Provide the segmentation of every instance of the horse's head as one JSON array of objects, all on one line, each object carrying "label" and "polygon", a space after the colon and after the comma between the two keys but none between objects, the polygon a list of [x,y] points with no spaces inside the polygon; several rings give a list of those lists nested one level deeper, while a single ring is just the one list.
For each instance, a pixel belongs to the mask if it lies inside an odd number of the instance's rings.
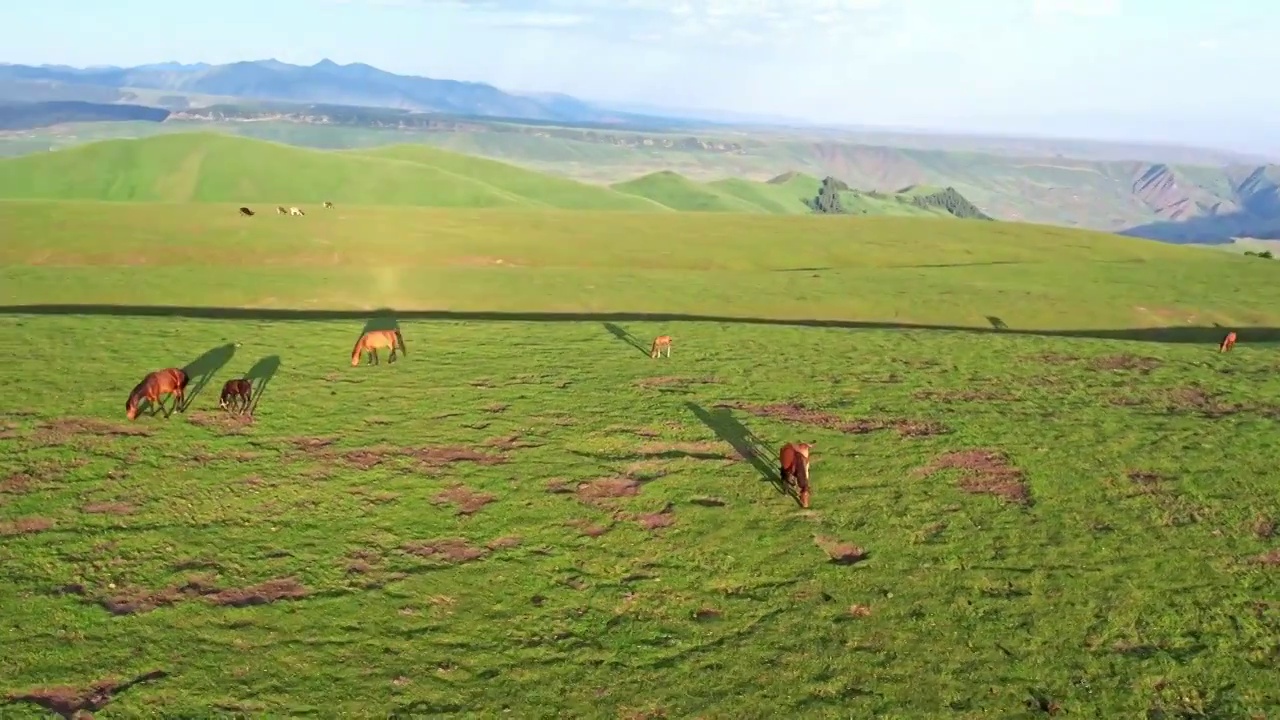
[{"label": "horse's head", "polygon": [[138,414],[139,408],[139,404],[135,396],[131,395],[127,401],[125,406],[127,419],[131,420],[135,420]]}]

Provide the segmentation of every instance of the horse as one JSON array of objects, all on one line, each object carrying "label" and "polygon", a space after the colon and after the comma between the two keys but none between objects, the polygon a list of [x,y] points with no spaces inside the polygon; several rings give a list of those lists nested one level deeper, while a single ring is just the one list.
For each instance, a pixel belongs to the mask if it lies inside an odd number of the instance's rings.
[{"label": "horse", "polygon": [[[152,416],[159,409],[165,409],[159,397],[167,394],[174,398],[173,408],[182,408],[185,390],[190,380],[188,373],[179,368],[168,368],[150,373],[137,385],[131,391],[125,406],[127,418],[132,421],[137,417],[142,399],[149,401],[153,405]],[[172,408],[165,413],[166,419],[171,414]]]},{"label": "horse", "polygon": [[1237,340],[1237,333],[1231,330],[1225,337],[1220,344],[1219,351],[1222,352],[1230,351],[1235,345]]},{"label": "horse", "polygon": [[238,403],[241,412],[251,408],[252,384],[249,379],[232,379],[225,383],[221,392],[219,403],[219,408],[235,411]]},{"label": "horse", "polygon": [[397,358],[396,351],[398,341],[400,353],[408,355],[400,329],[395,330],[385,330],[369,331],[362,334],[355,344],[351,356],[351,366],[358,366],[362,352],[368,351],[371,356],[369,364],[375,364],[379,362],[377,348],[390,347],[390,353],[389,362],[395,362]]},{"label": "horse", "polygon": [[292,216],[302,216],[306,214],[300,209],[296,207],[290,207],[288,213]]},{"label": "horse", "polygon": [[239,207],[239,213],[243,216],[252,216],[255,214],[254,211],[247,207]]},{"label": "horse", "polygon": [[662,350],[666,349],[667,357],[670,358],[672,338],[666,334],[655,338],[651,346],[650,356],[654,359],[658,358],[661,354]]},{"label": "horse", "polygon": [[801,507],[808,508],[810,495],[809,471],[810,463],[810,449],[813,443],[787,443],[781,449],[779,454],[780,470],[780,478],[785,485],[797,488]]},{"label": "horse", "polygon": [[282,215],[286,215],[290,212],[282,206],[277,206],[277,214]]},{"label": "horse", "polygon": [[329,201],[325,201],[322,206],[326,209],[331,209],[334,207],[333,203]]}]

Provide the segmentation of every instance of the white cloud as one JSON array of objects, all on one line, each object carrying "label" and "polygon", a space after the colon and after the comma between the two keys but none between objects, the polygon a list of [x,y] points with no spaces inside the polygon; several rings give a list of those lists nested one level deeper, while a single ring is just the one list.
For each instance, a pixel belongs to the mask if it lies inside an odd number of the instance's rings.
[{"label": "white cloud", "polygon": [[1120,0],[1033,0],[1032,9],[1033,15],[1040,18],[1047,18],[1061,16],[1088,17],[1107,17],[1117,15],[1120,10]]}]

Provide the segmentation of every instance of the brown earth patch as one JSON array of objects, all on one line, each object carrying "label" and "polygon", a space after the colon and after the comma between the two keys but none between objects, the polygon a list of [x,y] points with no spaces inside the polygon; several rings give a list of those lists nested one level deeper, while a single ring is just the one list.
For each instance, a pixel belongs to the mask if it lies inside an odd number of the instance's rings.
[{"label": "brown earth patch", "polygon": [[466,539],[454,537],[425,541],[408,542],[401,546],[404,552],[421,557],[439,559],[451,564],[458,564],[473,561],[481,558],[488,554],[490,550],[471,545]]},{"label": "brown earth patch", "polygon": [[523,539],[518,536],[510,535],[512,536],[502,536],[494,539],[485,544],[490,551],[496,551],[518,547],[523,543]]},{"label": "brown earth patch", "polygon": [[697,497],[690,500],[690,503],[704,507],[723,507],[728,504],[722,499],[714,497]]},{"label": "brown earth patch", "polygon": [[136,587],[123,589],[112,595],[98,598],[98,603],[114,615],[142,614],[156,609],[199,597],[213,595],[221,591],[208,576],[195,575],[188,578],[184,583],[157,590]]},{"label": "brown earth patch", "polygon": [[648,388],[678,386],[685,386],[699,384],[719,384],[723,381],[714,377],[672,377],[654,377],[638,379],[633,383],[639,386]]},{"label": "brown earth patch", "polygon": [[868,557],[868,553],[861,547],[853,544],[841,542],[833,538],[822,536],[815,536],[814,541],[828,556],[831,563],[839,565],[851,565],[859,563]]},{"label": "brown earth patch", "polygon": [[722,612],[716,609],[707,607],[697,609],[693,614],[693,619],[697,621],[705,621],[716,620],[722,617]]},{"label": "brown earth patch", "polygon": [[1126,476],[1133,484],[1139,488],[1142,494],[1152,494],[1160,491],[1161,487],[1165,482],[1166,478],[1159,474],[1154,472],[1137,470],[1130,470],[1126,472]]},{"label": "brown earth patch", "polygon": [[721,442],[699,441],[701,442],[652,442],[644,444],[640,450],[640,454],[664,456],[671,455],[692,457],[699,459],[740,459],[737,453],[730,454]]},{"label": "brown earth patch", "polygon": [[129,515],[133,514],[138,510],[135,506],[128,503],[120,502],[99,502],[87,504],[81,507],[81,511],[85,513],[92,514]]},{"label": "brown earth patch", "polygon": [[10,536],[37,533],[51,529],[55,524],[54,520],[48,518],[32,516],[17,519],[10,521],[0,521],[0,536]]},{"label": "brown earth patch", "polygon": [[916,399],[926,401],[948,403],[973,402],[1004,402],[1018,400],[1018,396],[997,390],[973,389],[966,390],[956,389],[924,389],[912,394]]},{"label": "brown earth patch", "polygon": [[854,604],[849,607],[848,613],[851,617],[860,618],[871,616],[872,611],[869,606],[860,604]]},{"label": "brown earth patch", "polygon": [[608,499],[635,496],[638,492],[641,483],[635,479],[622,477],[615,478],[603,478],[578,484],[576,492],[578,499],[587,504],[597,504]]},{"label": "brown earth patch", "polygon": [[440,492],[430,501],[435,505],[451,504],[455,506],[457,515],[471,515],[479,511],[486,505],[495,501],[497,497],[489,493],[476,492],[465,485],[459,484]]},{"label": "brown earth patch", "polygon": [[940,456],[929,466],[919,471],[926,475],[949,469],[959,470],[962,474],[959,484],[960,489],[968,493],[993,495],[1013,504],[1027,506],[1031,504],[1031,497],[1021,469],[1009,465],[1007,457],[1002,451],[991,449],[972,449],[946,453]]},{"label": "brown earth patch", "polygon": [[1089,367],[1098,371],[1137,371],[1144,375],[1161,366],[1164,362],[1158,358],[1123,354],[1111,355],[1096,357],[1089,361]]},{"label": "brown earth patch", "polygon": [[1030,359],[1039,361],[1046,364],[1061,365],[1070,364],[1081,360],[1081,358],[1061,353],[1050,352],[1046,352],[1030,356]]},{"label": "brown earth patch", "polygon": [[21,436],[21,433],[17,424],[9,422],[0,422],[0,439],[13,439]]},{"label": "brown earth patch", "polygon": [[483,446],[490,447],[503,451],[509,451],[517,449],[540,447],[540,443],[523,440],[521,435],[517,433],[504,437],[498,437],[490,438],[484,441]]},{"label": "brown earth patch", "polygon": [[36,483],[36,479],[31,475],[24,472],[18,472],[10,475],[0,481],[0,493],[9,494],[24,494],[31,491]]},{"label": "brown earth patch", "polygon": [[32,437],[33,443],[43,446],[66,445],[80,439],[98,437],[143,437],[153,435],[153,430],[144,426],[113,423],[93,418],[69,417],[40,423]]},{"label": "brown earth patch", "polygon": [[565,524],[578,529],[581,535],[589,537],[598,537],[608,532],[612,527],[612,525],[600,524],[584,519],[576,519],[565,522]]},{"label": "brown earth patch", "polygon": [[832,414],[793,403],[778,403],[766,405],[756,405],[740,403],[717,404],[717,406],[739,409],[760,417],[816,426],[848,434],[859,435],[886,429],[896,429],[903,437],[921,437],[945,434],[951,431],[940,423],[932,421],[916,421],[904,419],[865,419],[846,420]]},{"label": "brown earth patch", "polygon": [[650,481],[669,474],[668,460],[652,459],[634,462],[627,466],[623,474],[627,477],[640,481]]},{"label": "brown earth patch", "polygon": [[470,448],[460,447],[425,447],[410,450],[408,455],[422,464],[433,467],[437,467],[459,462],[472,462],[482,465],[496,465],[508,462],[507,456],[481,453]]},{"label": "brown earth patch", "polygon": [[306,597],[309,593],[308,589],[293,578],[286,577],[273,579],[249,587],[226,589],[207,596],[208,603],[219,606],[242,607],[266,604],[282,600],[294,600]]},{"label": "brown earth patch", "polygon": [[199,427],[218,431],[223,435],[235,435],[244,433],[254,422],[254,417],[248,413],[215,412],[195,411],[186,416],[188,422]]},{"label": "brown earth patch", "polygon": [[1280,548],[1275,548],[1253,558],[1252,562],[1268,567],[1275,567],[1280,566]]},{"label": "brown earth patch", "polygon": [[1254,521],[1252,525],[1252,530],[1255,536],[1261,539],[1269,539],[1275,537],[1277,528],[1276,521],[1265,516],[1259,515]]},{"label": "brown earth patch", "polygon": [[576,492],[575,487],[571,487],[569,481],[557,478],[548,481],[546,485],[546,492],[553,494],[572,494]]},{"label": "brown earth patch", "polygon": [[1163,405],[1168,412],[1181,412],[1199,415],[1206,418],[1215,419],[1238,413],[1245,409],[1241,404],[1225,402],[1213,394],[1200,387],[1190,386],[1169,391],[1163,399]]},{"label": "brown earth patch", "polygon": [[495,414],[505,412],[510,406],[509,404],[501,403],[493,403],[482,408],[484,411]]},{"label": "brown earth patch", "polygon": [[7,693],[6,700],[10,703],[24,702],[34,704],[58,715],[65,720],[92,720],[92,713],[100,710],[112,701],[115,696],[137,684],[167,677],[168,673],[162,670],[154,670],[126,681],[107,679],[97,681],[84,688],[78,688],[70,686],[57,686],[45,687],[19,692]]},{"label": "brown earth patch", "polygon": [[297,437],[285,439],[283,442],[291,445],[299,451],[310,454],[314,454],[332,445],[336,442],[337,438],[317,437]]}]

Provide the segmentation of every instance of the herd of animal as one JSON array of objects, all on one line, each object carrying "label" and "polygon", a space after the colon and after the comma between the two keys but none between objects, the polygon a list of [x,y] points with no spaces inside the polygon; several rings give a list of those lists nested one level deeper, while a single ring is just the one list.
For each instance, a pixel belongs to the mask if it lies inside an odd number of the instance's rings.
[{"label": "herd of animal", "polygon": [[[191,378],[188,372],[183,369],[171,367],[149,373],[131,391],[125,404],[126,416],[131,421],[136,419],[144,400],[151,406],[151,416],[162,410],[167,419],[174,409],[185,410],[185,392]],[[779,476],[786,487],[794,492],[802,507],[808,508],[810,497],[810,451],[812,443],[788,443],[779,450]],[[351,367],[357,367],[367,352],[369,365],[380,364],[378,349],[389,348],[389,364],[396,361],[397,353],[408,354],[400,329],[366,331],[357,340],[350,356]],[[227,380],[219,396],[219,408],[234,413],[252,412],[252,381],[246,378]],[[671,336],[663,335],[655,338],[651,344],[650,357],[655,360],[665,354],[670,359],[672,342]],[[171,407],[166,409],[163,402],[165,395],[171,399]]]},{"label": "herd of animal", "polygon": [[[286,209],[284,206],[277,206],[276,210],[278,215],[305,216],[305,212],[296,206],[292,206]],[[250,208],[241,206],[239,210],[240,215],[248,217],[254,216],[256,213]],[[326,201],[322,204],[325,209],[332,209],[334,206],[332,202]]]}]

